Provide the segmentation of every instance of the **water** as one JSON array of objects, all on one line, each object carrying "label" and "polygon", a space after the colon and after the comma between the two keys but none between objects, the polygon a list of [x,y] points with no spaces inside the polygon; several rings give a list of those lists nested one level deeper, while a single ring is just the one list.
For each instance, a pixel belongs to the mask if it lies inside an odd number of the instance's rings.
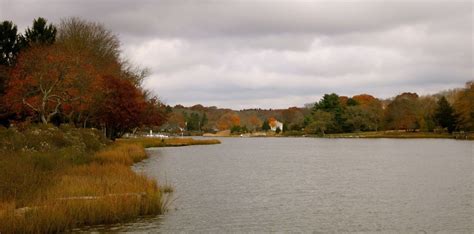
[{"label": "water", "polygon": [[175,187],[174,200],[168,213],[162,216],[143,218],[132,223],[104,227],[109,231],[146,231],[175,232],[179,231],[228,232],[276,231],[293,232],[473,232],[474,221],[473,200],[473,142],[438,139],[399,140],[395,139],[327,139],[293,138],[223,138],[220,145],[149,149],[150,159],[136,165],[135,169],[146,173],[162,182],[166,181]]}]

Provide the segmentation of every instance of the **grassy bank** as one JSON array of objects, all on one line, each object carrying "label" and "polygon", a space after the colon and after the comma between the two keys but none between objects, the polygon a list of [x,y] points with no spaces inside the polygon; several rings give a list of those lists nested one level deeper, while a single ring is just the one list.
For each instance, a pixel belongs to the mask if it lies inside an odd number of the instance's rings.
[{"label": "grassy bank", "polygon": [[377,132],[367,132],[349,133],[331,134],[327,134],[323,137],[328,138],[398,138],[402,139],[407,138],[405,139],[418,138],[434,138],[457,139],[463,139],[474,140],[474,134],[470,133],[459,135],[447,133],[420,132],[416,132],[394,131],[379,131]]},{"label": "grassy bank", "polygon": [[161,214],[166,210],[167,194],[173,190],[168,185],[159,186],[156,181],[145,176],[136,174],[129,166],[148,157],[143,147],[182,146],[186,145],[219,143],[214,141],[201,141],[189,139],[171,139],[163,141],[159,139],[145,139],[119,140],[114,143],[107,142],[98,131],[63,127],[39,126],[21,131],[10,129],[0,129],[0,233],[49,232],[59,232],[86,225],[122,222],[142,215]]}]

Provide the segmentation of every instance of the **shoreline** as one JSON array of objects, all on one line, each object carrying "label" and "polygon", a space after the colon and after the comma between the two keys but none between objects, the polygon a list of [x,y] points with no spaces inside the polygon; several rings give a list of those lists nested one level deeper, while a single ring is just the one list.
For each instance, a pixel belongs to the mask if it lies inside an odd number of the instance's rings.
[{"label": "shoreline", "polygon": [[474,133],[455,134],[443,133],[421,132],[404,132],[382,131],[377,132],[369,132],[347,133],[340,133],[321,135],[315,135],[295,134],[287,135],[283,134],[277,135],[246,135],[242,136],[240,135],[218,136],[202,136],[205,137],[217,137],[244,138],[315,138],[338,139],[403,139],[442,139],[465,140],[474,140]]},{"label": "shoreline", "polygon": [[156,180],[133,171],[130,166],[149,157],[145,149],[152,147],[176,147],[196,145],[220,144],[219,140],[197,140],[190,138],[153,139],[143,138],[135,139],[119,139],[94,153],[88,163],[76,165],[68,165],[67,169],[59,169],[46,179],[53,181],[50,185],[30,195],[28,201],[6,200],[0,201],[0,231],[5,233],[30,232],[40,233],[47,232],[62,232],[92,225],[110,224],[128,221],[147,215],[159,215],[165,213],[170,200],[169,195],[174,191],[171,185],[161,184]]}]

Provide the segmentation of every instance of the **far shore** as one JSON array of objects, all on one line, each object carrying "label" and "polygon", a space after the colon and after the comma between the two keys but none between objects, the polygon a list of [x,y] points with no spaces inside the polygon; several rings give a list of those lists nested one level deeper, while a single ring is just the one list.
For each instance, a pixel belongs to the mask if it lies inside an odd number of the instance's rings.
[{"label": "far shore", "polygon": [[397,131],[380,131],[362,132],[344,133],[340,133],[320,135],[307,135],[301,132],[288,132],[277,134],[273,132],[259,132],[251,133],[235,134],[231,134],[230,131],[223,131],[214,134],[210,133],[205,133],[201,136],[206,137],[302,137],[325,138],[386,138],[409,139],[447,139],[470,140],[474,140],[474,133],[445,133],[423,132]]}]

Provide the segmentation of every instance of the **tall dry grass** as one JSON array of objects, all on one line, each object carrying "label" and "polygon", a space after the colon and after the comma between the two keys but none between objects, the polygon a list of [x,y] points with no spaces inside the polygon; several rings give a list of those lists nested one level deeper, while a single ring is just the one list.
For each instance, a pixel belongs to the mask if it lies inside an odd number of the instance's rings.
[{"label": "tall dry grass", "polygon": [[156,138],[132,138],[128,139],[122,139],[118,140],[118,142],[129,143],[139,144],[143,146],[144,148],[157,147],[172,147],[196,145],[205,145],[218,144],[222,143],[219,140],[215,139],[199,139],[199,140],[191,138],[162,138],[164,139]]},{"label": "tall dry grass", "polygon": [[[83,134],[77,134],[73,130],[63,131],[50,127],[46,129],[32,129],[27,132],[17,132],[10,130],[0,129],[0,134],[9,138],[0,139],[0,208],[0,233],[30,233],[61,232],[84,225],[111,223],[125,221],[142,215],[161,214],[166,210],[167,196],[163,189],[159,187],[156,181],[133,172],[129,166],[147,157],[145,151],[141,144],[117,142],[106,147],[98,147],[92,150],[83,145],[99,146],[105,142],[93,142],[85,129]],[[63,142],[61,146],[42,136],[52,134],[54,141]],[[33,136],[38,145],[32,144],[27,141]],[[83,138],[89,138],[87,144]]]},{"label": "tall dry grass", "polygon": [[142,215],[161,214],[166,211],[167,204],[170,200],[169,194],[173,192],[173,188],[166,184],[159,186],[156,181],[145,176],[136,174],[129,166],[146,158],[145,147],[180,146],[202,144],[216,144],[221,142],[214,140],[196,140],[188,138],[165,139],[165,140],[149,138],[119,140],[106,146],[106,139],[99,136],[97,130],[77,129],[68,127],[58,128],[50,126],[39,126],[20,131],[12,129],[0,129],[0,233],[37,233],[62,232],[85,225],[122,222]]}]

